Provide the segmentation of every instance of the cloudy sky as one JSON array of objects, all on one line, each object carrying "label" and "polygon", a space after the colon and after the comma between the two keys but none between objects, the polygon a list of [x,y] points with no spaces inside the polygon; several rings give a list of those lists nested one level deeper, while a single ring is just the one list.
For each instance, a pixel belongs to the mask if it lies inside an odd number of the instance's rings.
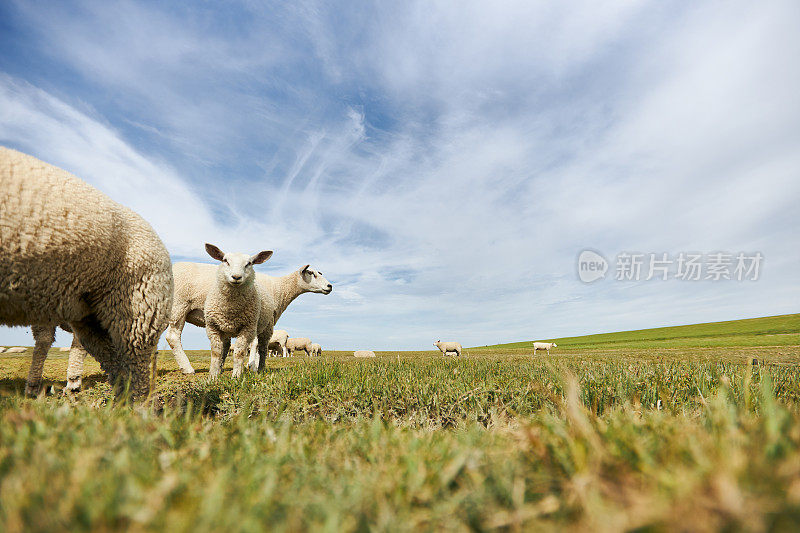
[{"label": "cloudy sky", "polygon": [[[307,294],[295,301],[278,323],[291,334],[308,336],[329,348],[420,349],[440,338],[472,345],[799,312],[800,292],[800,4],[794,0],[761,2],[411,2],[359,3],[274,2],[205,3],[191,9],[162,2],[0,2],[0,142],[72,172],[148,219],[177,260],[213,262],[202,250],[205,241],[231,251],[276,250],[260,271],[279,276],[310,262],[335,284],[332,295]],[[649,280],[616,281],[614,260],[619,253],[721,252],[763,254],[758,281]],[[577,255],[586,248],[600,252],[611,263],[605,279],[583,284],[577,275]],[[26,328],[0,328],[0,345],[33,343]],[[187,325],[183,341],[188,348],[208,348],[203,330]]]}]

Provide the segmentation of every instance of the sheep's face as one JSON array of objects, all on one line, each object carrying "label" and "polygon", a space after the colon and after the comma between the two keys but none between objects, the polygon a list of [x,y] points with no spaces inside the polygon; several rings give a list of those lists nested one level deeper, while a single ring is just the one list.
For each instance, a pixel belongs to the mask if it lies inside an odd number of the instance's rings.
[{"label": "sheep's face", "polygon": [[234,286],[243,285],[252,282],[255,276],[253,265],[263,263],[271,257],[273,251],[263,251],[252,256],[240,253],[224,253],[214,245],[206,244],[206,249],[211,257],[221,262],[218,268],[218,276],[229,284]]},{"label": "sheep's face", "polygon": [[552,347],[557,347],[557,345],[558,344],[554,343],[553,342]]},{"label": "sheep's face", "polygon": [[332,284],[321,274],[323,273],[310,267],[310,265],[305,265],[300,271],[301,286],[305,291],[326,294],[330,294],[332,290]]}]

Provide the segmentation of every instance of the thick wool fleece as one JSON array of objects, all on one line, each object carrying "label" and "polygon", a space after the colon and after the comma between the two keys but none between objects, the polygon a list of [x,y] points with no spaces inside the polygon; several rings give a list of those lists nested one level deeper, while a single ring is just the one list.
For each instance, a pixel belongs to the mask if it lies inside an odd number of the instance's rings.
[{"label": "thick wool fleece", "polygon": [[160,336],[166,326],[172,302],[173,280],[169,254],[152,227],[133,211],[115,202],[83,181],[63,170],[16,151],[0,147],[0,323],[11,326],[33,326],[37,345],[28,384],[33,389],[41,380],[41,369],[57,324],[68,324],[88,352],[99,361],[113,383],[120,385],[129,380],[133,397],[147,396],[149,389],[150,365]]}]

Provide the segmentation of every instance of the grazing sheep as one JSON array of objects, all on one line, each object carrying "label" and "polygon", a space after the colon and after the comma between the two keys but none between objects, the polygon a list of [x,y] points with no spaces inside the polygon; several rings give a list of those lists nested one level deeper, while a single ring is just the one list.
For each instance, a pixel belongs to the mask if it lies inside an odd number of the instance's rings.
[{"label": "grazing sheep", "polygon": [[68,352],[70,351],[70,347],[60,347],[59,350],[61,352]]},{"label": "grazing sheep", "polygon": [[320,344],[316,343],[312,343],[311,346],[311,356],[321,356],[322,354],[322,349]]},{"label": "grazing sheep", "polygon": [[457,342],[443,342],[439,340],[433,344],[445,355],[449,352],[454,352],[457,356],[461,356],[462,352],[462,346]]},{"label": "grazing sheep", "polygon": [[312,344],[309,338],[290,338],[287,340],[286,347],[288,352],[291,356],[296,351],[304,351],[308,357],[311,355],[311,348]]},{"label": "grazing sheep", "polygon": [[[217,247],[211,244],[205,244],[206,249],[210,256],[220,262],[217,268],[216,282],[211,288],[206,297],[203,311],[206,330],[211,346],[211,359],[209,378],[213,380],[220,375],[224,356],[230,347],[231,338],[236,337],[236,343],[234,349],[234,363],[232,375],[235,379],[242,375],[249,348],[259,331],[259,315],[261,308],[261,292],[255,282],[255,273],[253,266],[264,262],[272,256],[273,251],[262,251],[252,256],[239,253],[224,253]],[[270,330],[267,339],[272,335]]]},{"label": "grazing sheep", "polygon": [[5,347],[0,347],[0,353],[3,353],[5,351]]},{"label": "grazing sheep", "polygon": [[63,170],[16,151],[0,147],[0,324],[11,326],[31,326],[36,344],[26,387],[27,394],[36,394],[41,385],[42,369],[57,326],[63,324],[72,330],[82,344],[100,363],[119,394],[129,380],[132,398],[141,398],[149,393],[151,369],[158,339],[166,326],[172,299],[173,280],[169,255],[161,240],[146,221],[129,209],[117,203],[86,183]]},{"label": "grazing sheep", "polygon": [[11,347],[6,350],[6,353],[10,354],[13,353],[22,353],[24,352],[28,349],[24,347]]},{"label": "grazing sheep", "polygon": [[373,351],[367,350],[357,350],[359,351],[354,351],[354,357],[363,358],[376,357],[375,353]]},{"label": "grazing sheep", "polygon": [[[288,355],[286,345],[288,338],[288,332],[284,330],[274,330],[269,342],[268,349],[271,353],[274,352],[276,356],[287,357]],[[251,362],[253,358],[252,346],[251,349]],[[256,353],[256,357],[258,357],[257,352]]]},{"label": "grazing sheep", "polygon": [[556,343],[535,342],[533,343],[534,355],[535,355],[537,350],[545,350],[548,356],[550,353],[550,349],[558,346]]}]

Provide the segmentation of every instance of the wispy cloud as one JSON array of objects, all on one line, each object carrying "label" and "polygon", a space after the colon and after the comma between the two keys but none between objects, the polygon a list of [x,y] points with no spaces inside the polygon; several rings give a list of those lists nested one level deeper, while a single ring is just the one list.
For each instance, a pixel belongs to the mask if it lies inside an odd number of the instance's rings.
[{"label": "wispy cloud", "polygon": [[[521,2],[460,4],[458,8],[427,2],[358,8],[306,2],[191,11],[134,3],[82,3],[79,8],[24,2],[2,8],[11,29],[0,42],[11,53],[0,56],[0,140],[72,171],[138,211],[152,223],[176,258],[202,260],[202,243],[211,239],[236,250],[276,249],[265,270],[281,274],[310,261],[337,285],[331,296],[308,295],[295,302],[280,325],[331,347],[425,348],[438,337],[458,338],[464,345],[796,311],[800,285],[794,275],[800,254],[797,238],[800,154],[800,65],[800,40],[793,28],[800,9],[790,1],[764,5],[747,3],[655,4],[636,2],[573,6]],[[767,261],[762,281],[750,284],[609,283],[586,286],[574,274],[576,255],[587,246],[606,251],[761,250]],[[201,330],[187,328],[188,345],[207,345]],[[0,330],[1,338],[21,339],[23,333]]]}]

